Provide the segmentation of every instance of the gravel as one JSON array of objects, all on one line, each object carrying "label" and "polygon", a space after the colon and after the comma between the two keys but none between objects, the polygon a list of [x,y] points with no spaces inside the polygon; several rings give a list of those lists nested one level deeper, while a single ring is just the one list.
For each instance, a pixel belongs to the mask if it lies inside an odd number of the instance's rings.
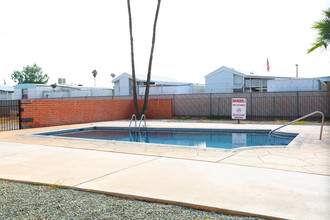
[{"label": "gravel", "polygon": [[226,215],[213,212],[199,210],[173,205],[140,201],[137,200],[125,199],[108,195],[70,189],[59,188],[52,185],[47,186],[22,183],[0,180],[0,219],[93,219],[172,219],[201,219],[205,220],[218,219],[260,219],[260,218],[236,216],[232,215]]}]

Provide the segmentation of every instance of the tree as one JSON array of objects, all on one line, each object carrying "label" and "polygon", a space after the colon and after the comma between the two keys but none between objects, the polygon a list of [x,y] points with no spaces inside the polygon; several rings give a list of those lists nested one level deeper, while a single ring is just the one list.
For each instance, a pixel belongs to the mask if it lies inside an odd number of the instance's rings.
[{"label": "tree", "polygon": [[132,30],[132,20],[130,4],[130,0],[127,0],[129,19],[130,38],[131,48],[131,60],[132,70],[133,90],[133,97],[134,107],[137,118],[140,118],[141,115],[146,113],[148,109],[149,91],[150,86],[151,72],[153,59],[153,55],[156,36],[156,29],[157,25],[158,17],[161,1],[162,0],[156,0],[158,1],[156,11],[153,27],[153,33],[151,49],[149,60],[147,78],[146,89],[145,91],[144,102],[141,114],[139,112],[137,99],[136,84],[135,68],[134,59],[133,37]]},{"label": "tree", "polygon": [[97,72],[98,71],[94,70],[93,69],[92,74],[94,78],[94,88],[96,85],[96,80]]},{"label": "tree", "polygon": [[31,66],[27,65],[29,66],[23,67],[23,71],[15,71],[11,74],[11,78],[15,83],[17,82],[18,84],[25,83],[45,84],[48,82],[49,78],[50,77],[46,74],[43,74],[42,68],[38,66],[35,63]]},{"label": "tree", "polygon": [[155,16],[153,28],[153,34],[151,50],[150,55],[148,69],[147,79],[145,95],[144,102],[144,104],[141,115],[142,114],[146,113],[148,108],[149,92],[151,75],[151,71],[153,58],[153,54],[155,42],[156,33],[156,29],[158,17],[160,6],[161,0],[158,0],[158,2]]},{"label": "tree", "polygon": [[133,89],[133,101],[134,105],[135,113],[138,119],[139,117],[140,119],[140,115],[139,113],[137,97],[136,86],[136,80],[135,69],[134,52],[133,38],[132,27],[132,20],[130,4],[130,0],[127,0],[128,11],[129,19],[130,40],[131,56],[131,65],[132,71]]},{"label": "tree", "polygon": [[330,8],[325,11],[323,11],[323,13],[325,16],[325,18],[320,21],[315,23],[312,28],[316,30],[318,32],[318,36],[316,40],[316,41],[311,49],[309,49],[307,53],[309,53],[320,47],[324,47],[326,50],[330,42]]}]

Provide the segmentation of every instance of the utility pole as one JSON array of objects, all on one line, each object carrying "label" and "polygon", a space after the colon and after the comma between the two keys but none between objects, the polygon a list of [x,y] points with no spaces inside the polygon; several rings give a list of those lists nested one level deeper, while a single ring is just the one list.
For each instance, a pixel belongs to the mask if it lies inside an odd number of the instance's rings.
[{"label": "utility pole", "polygon": [[296,65],[296,76],[298,79],[298,64],[294,64]]}]

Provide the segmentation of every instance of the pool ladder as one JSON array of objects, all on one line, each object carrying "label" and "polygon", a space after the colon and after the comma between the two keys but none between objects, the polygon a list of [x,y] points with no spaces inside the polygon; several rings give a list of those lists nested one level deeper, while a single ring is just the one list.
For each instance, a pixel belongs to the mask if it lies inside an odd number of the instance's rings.
[{"label": "pool ladder", "polygon": [[[129,130],[131,130],[131,125],[134,119],[135,123],[135,129],[137,129],[137,119],[135,114],[133,114],[131,118],[129,126]],[[139,132],[141,128],[142,119],[143,120],[144,118],[144,128],[146,128],[146,118],[145,114],[141,114],[143,115],[141,116],[138,128]]]},{"label": "pool ladder", "polygon": [[322,116],[322,120],[320,134],[319,140],[320,139],[321,141],[323,128],[324,122],[324,114],[320,111],[316,111],[314,112],[313,112],[297,119],[288,123],[285,124],[277,128],[270,131],[269,134],[270,135],[275,131],[280,129],[286,126],[298,121],[306,118],[311,116],[315,114],[321,114]]}]

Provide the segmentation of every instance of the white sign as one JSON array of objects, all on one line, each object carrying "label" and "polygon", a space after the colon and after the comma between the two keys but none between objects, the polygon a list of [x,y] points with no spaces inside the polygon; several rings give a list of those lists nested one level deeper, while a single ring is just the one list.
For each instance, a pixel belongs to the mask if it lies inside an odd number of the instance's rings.
[{"label": "white sign", "polygon": [[232,119],[246,119],[246,99],[244,98],[232,98]]}]

